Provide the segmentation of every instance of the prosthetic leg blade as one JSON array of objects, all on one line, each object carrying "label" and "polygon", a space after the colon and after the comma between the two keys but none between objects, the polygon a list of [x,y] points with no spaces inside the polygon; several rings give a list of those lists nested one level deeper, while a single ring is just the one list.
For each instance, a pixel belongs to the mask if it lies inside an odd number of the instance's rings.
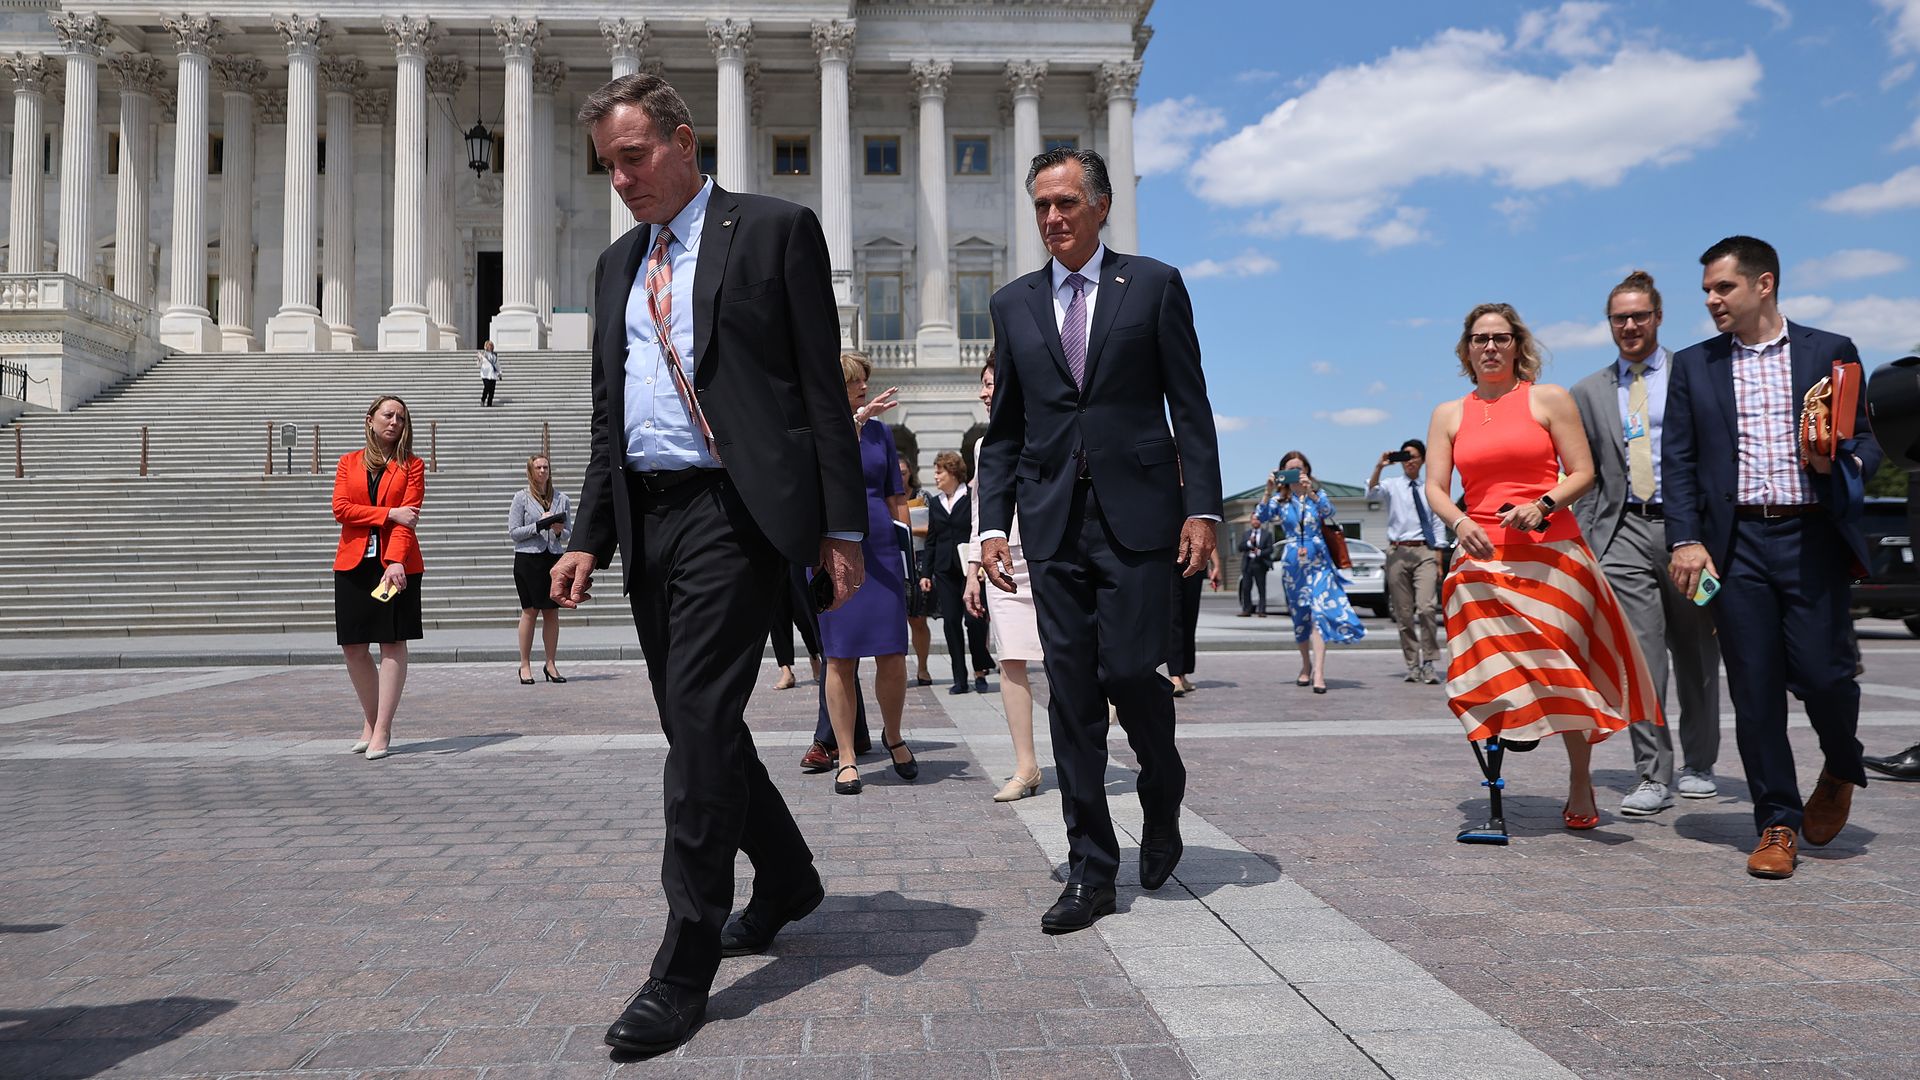
[{"label": "prosthetic leg blade", "polygon": [[1484,778],[1482,785],[1488,789],[1490,797],[1489,818],[1484,826],[1470,826],[1459,831],[1456,838],[1459,843],[1506,846],[1510,840],[1503,814],[1502,797],[1504,782],[1500,775],[1505,751],[1498,739],[1489,739],[1483,744],[1471,743]]}]

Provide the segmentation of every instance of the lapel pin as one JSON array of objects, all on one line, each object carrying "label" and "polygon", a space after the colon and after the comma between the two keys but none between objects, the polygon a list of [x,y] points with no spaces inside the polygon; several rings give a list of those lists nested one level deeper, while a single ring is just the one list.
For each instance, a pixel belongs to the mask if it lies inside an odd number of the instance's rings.
[{"label": "lapel pin", "polygon": [[1126,283],[1126,278],[1122,276],[1118,276],[1116,275],[1114,279],[1115,283],[1119,283],[1122,284]]},{"label": "lapel pin", "polygon": [[721,223],[723,227],[730,227],[732,223],[732,219],[726,219]]}]

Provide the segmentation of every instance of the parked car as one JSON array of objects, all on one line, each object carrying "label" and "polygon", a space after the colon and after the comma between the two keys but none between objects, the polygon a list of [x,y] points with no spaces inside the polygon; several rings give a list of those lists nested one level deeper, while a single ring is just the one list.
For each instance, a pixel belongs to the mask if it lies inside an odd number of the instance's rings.
[{"label": "parked car", "polygon": [[[1350,538],[1347,543],[1353,567],[1342,574],[1347,580],[1345,587],[1349,602],[1357,609],[1369,611],[1375,616],[1384,618],[1391,615],[1384,574],[1385,552],[1370,543]],[[1267,593],[1270,611],[1285,612],[1287,608],[1283,571],[1277,557],[1267,576]]]},{"label": "parked car", "polygon": [[1852,586],[1852,608],[1854,617],[1902,619],[1910,633],[1920,637],[1920,568],[1916,568],[1912,544],[1915,531],[1907,499],[1876,497],[1867,499],[1862,522],[1869,553],[1869,577]]}]

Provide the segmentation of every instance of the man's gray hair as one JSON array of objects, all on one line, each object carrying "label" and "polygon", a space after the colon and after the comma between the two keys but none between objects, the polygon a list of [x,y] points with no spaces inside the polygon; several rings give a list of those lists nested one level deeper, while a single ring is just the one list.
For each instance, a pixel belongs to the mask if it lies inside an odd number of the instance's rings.
[{"label": "man's gray hair", "polygon": [[693,127],[690,110],[682,97],[664,78],[653,74],[641,73],[620,77],[608,82],[589,95],[577,113],[577,119],[584,127],[591,127],[621,105],[638,105],[654,123],[658,134],[663,139],[669,139],[679,126]]},{"label": "man's gray hair", "polygon": [[1102,196],[1111,202],[1113,192],[1106,163],[1094,150],[1063,146],[1048,150],[1034,157],[1025,181],[1025,188],[1029,196],[1033,195],[1038,175],[1045,170],[1070,161],[1078,162],[1081,167],[1086,198],[1090,205]]}]

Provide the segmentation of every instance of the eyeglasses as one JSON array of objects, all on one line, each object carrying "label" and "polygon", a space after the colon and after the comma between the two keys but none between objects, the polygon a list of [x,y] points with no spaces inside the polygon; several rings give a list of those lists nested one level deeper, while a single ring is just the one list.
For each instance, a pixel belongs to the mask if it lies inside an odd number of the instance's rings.
[{"label": "eyeglasses", "polygon": [[1624,327],[1630,324],[1645,325],[1651,322],[1657,313],[1651,310],[1641,310],[1643,311],[1609,314],[1608,318],[1610,323],[1616,327]]},{"label": "eyeglasses", "polygon": [[1512,346],[1517,339],[1513,333],[1495,333],[1493,334],[1473,334],[1469,336],[1468,341],[1473,347],[1482,348],[1489,344],[1502,348]]}]

